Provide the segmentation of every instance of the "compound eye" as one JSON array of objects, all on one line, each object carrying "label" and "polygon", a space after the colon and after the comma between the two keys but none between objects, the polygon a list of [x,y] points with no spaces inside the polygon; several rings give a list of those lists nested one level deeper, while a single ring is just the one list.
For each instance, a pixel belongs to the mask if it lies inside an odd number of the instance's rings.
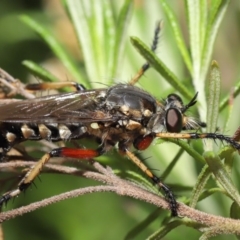
[{"label": "compound eye", "polygon": [[174,108],[169,108],[166,113],[165,122],[165,126],[168,132],[177,133],[181,132],[182,128],[182,115],[180,111],[178,109]]}]

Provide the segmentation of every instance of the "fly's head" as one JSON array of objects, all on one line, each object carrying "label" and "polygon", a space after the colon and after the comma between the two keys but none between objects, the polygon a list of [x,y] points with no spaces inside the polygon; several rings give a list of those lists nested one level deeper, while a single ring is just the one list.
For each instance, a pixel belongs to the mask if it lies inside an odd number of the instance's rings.
[{"label": "fly's head", "polygon": [[188,104],[184,105],[182,100],[179,95],[173,93],[173,94],[168,95],[166,99],[164,100],[162,104],[160,104],[157,113],[153,115],[151,119],[149,121],[147,127],[147,133],[153,132],[157,133],[158,132],[162,132],[164,131],[172,133],[178,133],[184,130],[198,129],[200,127],[204,124],[200,122],[192,117],[187,116],[185,113],[189,108],[196,104],[197,92],[195,95],[192,99]]}]

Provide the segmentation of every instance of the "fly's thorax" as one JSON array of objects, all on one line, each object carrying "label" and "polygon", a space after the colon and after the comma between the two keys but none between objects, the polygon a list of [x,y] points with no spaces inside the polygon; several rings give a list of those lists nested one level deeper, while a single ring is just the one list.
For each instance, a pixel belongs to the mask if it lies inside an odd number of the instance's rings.
[{"label": "fly's thorax", "polygon": [[156,113],[158,114],[154,114],[149,120],[146,128],[146,133],[148,134],[152,133],[156,133],[164,131],[166,131],[166,129],[164,123],[164,114],[162,113]]},{"label": "fly's thorax", "polygon": [[116,112],[116,114],[121,115],[127,116],[132,119],[135,120],[140,120],[144,118],[149,118],[156,112],[157,106],[156,101],[151,95],[144,91],[136,87],[131,85],[127,85],[119,84],[109,89],[109,90],[106,97],[105,104],[106,107],[109,111]]}]

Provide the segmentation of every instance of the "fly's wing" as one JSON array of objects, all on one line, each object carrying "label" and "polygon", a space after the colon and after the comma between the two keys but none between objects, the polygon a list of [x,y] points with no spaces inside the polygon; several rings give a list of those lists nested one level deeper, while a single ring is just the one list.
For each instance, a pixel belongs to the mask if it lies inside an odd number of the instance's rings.
[{"label": "fly's wing", "polygon": [[114,121],[114,117],[107,111],[101,108],[101,104],[108,89],[98,89],[96,90],[92,90],[74,93],[60,94],[43,97],[6,104],[0,105],[0,122],[28,123],[41,123],[45,124],[54,123],[77,123],[81,122],[104,121]]}]

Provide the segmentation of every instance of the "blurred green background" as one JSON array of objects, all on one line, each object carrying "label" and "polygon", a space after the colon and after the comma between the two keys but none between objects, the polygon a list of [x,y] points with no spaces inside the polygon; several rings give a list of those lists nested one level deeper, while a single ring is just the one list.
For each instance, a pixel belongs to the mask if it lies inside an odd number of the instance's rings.
[{"label": "blurred green background", "polygon": [[[156,208],[148,204],[132,199],[116,195],[112,193],[95,193],[66,201],[47,207],[6,222],[2,225],[5,240],[20,239],[57,239],[61,240],[88,239],[123,239],[129,231],[153,212]],[[38,0],[32,1],[23,0],[13,1],[1,0],[0,5],[0,67],[23,82],[38,81],[37,77],[32,76],[25,67],[21,64],[23,60],[32,60],[50,71],[61,80],[75,79],[55,56],[41,38],[20,20],[19,16],[23,14],[30,16],[36,21],[49,28],[56,39],[64,45],[84,74],[84,60],[76,39],[73,28],[60,1],[54,0],[42,1]],[[167,20],[161,8],[159,1],[155,0],[135,0],[132,14],[126,35],[138,37],[147,44],[151,44],[154,29],[156,21],[160,19],[164,19],[164,27],[161,36],[157,54],[180,79],[186,80],[189,76],[183,63]],[[231,1],[219,31],[213,53],[213,57],[219,64],[222,77],[222,96],[230,93],[234,85],[239,79],[240,53],[239,49],[240,39],[240,1]],[[91,186],[96,183],[89,180],[68,176],[49,174],[41,174],[41,181],[35,181],[37,187],[33,187],[10,203],[3,210],[11,209],[67,191],[86,186]],[[131,45],[129,37],[127,37],[122,60],[119,70],[114,77],[105,72],[92,84],[97,87],[103,87],[96,82],[108,82],[114,78],[114,82],[127,82],[138,70],[145,61]],[[202,166],[184,154],[168,178],[167,183],[180,183],[189,187],[193,186]],[[144,152],[144,157],[151,157],[146,161],[151,168],[158,169],[155,173],[159,176],[178,151],[178,147],[170,143],[165,143],[158,145],[152,145],[148,151]],[[163,98],[170,92],[175,91],[151,68],[141,80],[141,86],[149,91],[158,98]],[[207,212],[224,216],[228,216],[229,208],[231,202],[219,193],[199,203],[198,208]],[[170,233],[163,239],[181,239],[185,238],[192,239],[199,239],[200,233],[195,230],[181,226]],[[181,26],[186,40],[188,42],[186,19],[184,8],[184,1],[168,0],[174,10]],[[167,212],[165,212],[133,239],[144,239],[158,229]],[[234,102],[234,108],[227,131],[230,136],[239,125],[239,97]],[[124,1],[110,1],[117,15]],[[234,173],[235,182],[239,189],[239,165],[236,161]],[[219,127],[226,120],[222,114],[219,120]],[[189,196],[189,192],[183,191],[176,196]],[[232,239],[228,235],[214,238],[217,239]],[[132,167],[132,171],[138,171],[133,165],[126,165],[122,168]],[[115,158],[117,154],[109,153],[107,158]],[[116,159],[117,164],[127,164],[125,160],[121,161]],[[192,86],[187,86],[193,95],[194,91]],[[100,0],[94,4],[103,4]],[[193,111],[193,115],[198,113]]]}]

